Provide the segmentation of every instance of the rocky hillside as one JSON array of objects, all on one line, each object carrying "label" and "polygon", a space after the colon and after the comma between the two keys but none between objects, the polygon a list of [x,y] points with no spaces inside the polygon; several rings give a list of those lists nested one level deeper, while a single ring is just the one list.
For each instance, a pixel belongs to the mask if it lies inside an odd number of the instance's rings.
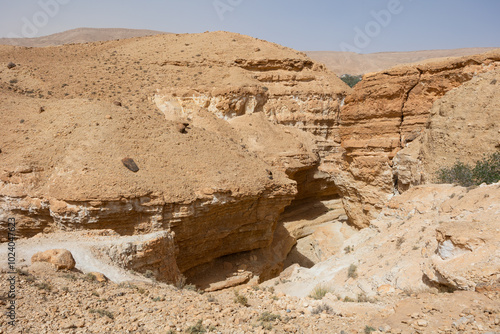
[{"label": "rocky hillside", "polygon": [[6,46],[0,47],[2,104],[2,126],[10,132],[1,142],[3,164],[0,187],[3,239],[8,216],[17,218],[19,236],[29,237],[38,233],[65,230],[110,229],[121,235],[148,234],[166,230],[175,239],[173,253],[180,272],[194,279],[208,270],[203,265],[218,265],[212,261],[231,254],[242,254],[248,260],[258,258],[259,265],[247,267],[243,281],[254,275],[270,278],[282,269],[284,259],[294,243],[294,239],[284,243],[272,237],[277,230],[278,216],[291,202],[320,196],[339,197],[329,175],[316,172],[320,162],[316,142],[333,142],[332,129],[337,127],[341,103],[350,89],[333,74],[301,53],[270,43],[232,33],[219,32],[194,35],[162,35],[135,39],[36,49]]},{"label": "rocky hillside", "polygon": [[[272,43],[232,33],[218,32],[191,35],[169,34],[112,41],[39,48],[0,46],[0,124],[4,132],[0,139],[0,255],[8,259],[7,234],[9,218],[16,218],[16,259],[18,287],[18,332],[127,332],[316,333],[409,332],[430,333],[483,333],[494,330],[500,325],[498,242],[499,183],[472,188],[429,184],[436,169],[454,162],[459,157],[467,163],[499,148],[499,52],[401,66],[367,76],[353,91],[328,69],[301,53]],[[3,263],[0,284],[8,290],[7,263]],[[1,297],[0,303],[7,306],[8,298]],[[0,334],[6,331],[1,318]]]}]

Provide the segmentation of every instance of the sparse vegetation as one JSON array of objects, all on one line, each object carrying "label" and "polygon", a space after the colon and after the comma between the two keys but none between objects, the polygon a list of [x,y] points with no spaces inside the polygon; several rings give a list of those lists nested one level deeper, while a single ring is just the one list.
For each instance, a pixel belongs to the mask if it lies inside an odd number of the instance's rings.
[{"label": "sparse vegetation", "polygon": [[235,292],[234,302],[244,306],[248,306],[248,299],[244,296],[239,294],[239,292],[235,291],[234,294]]},{"label": "sparse vegetation", "polygon": [[153,271],[150,270],[146,270],[146,272],[144,274],[145,277],[151,279],[155,277],[155,276],[153,272]]},{"label": "sparse vegetation", "polygon": [[368,326],[365,326],[364,332],[365,334],[369,334],[376,331],[376,329],[372,327],[367,325]]},{"label": "sparse vegetation", "polygon": [[267,311],[266,311],[262,313],[257,320],[259,321],[259,325],[263,327],[266,330],[271,330],[272,328],[272,322],[282,319],[280,315],[273,314]]},{"label": "sparse vegetation", "polygon": [[476,162],[475,166],[473,167],[457,160],[453,166],[448,168],[445,167],[438,170],[436,174],[438,183],[446,183],[457,184],[465,187],[476,186],[483,183],[490,184],[500,181],[500,150],[488,156],[485,155],[482,160]]},{"label": "sparse vegetation", "polygon": [[87,274],[83,277],[84,282],[85,281],[91,282],[95,282],[97,281],[97,277],[91,273],[89,273]]},{"label": "sparse vegetation", "polygon": [[348,278],[352,278],[354,279],[358,277],[357,268],[357,266],[353,264],[351,264],[348,269]]},{"label": "sparse vegetation", "polygon": [[345,74],[341,76],[340,79],[352,88],[353,87],[362,80],[362,76],[360,75],[355,75]]},{"label": "sparse vegetation", "polygon": [[21,269],[18,269],[16,270],[19,276],[24,276],[24,279],[28,282],[35,282],[36,280],[35,276],[34,276],[27,271],[25,271]]},{"label": "sparse vegetation", "polygon": [[111,319],[113,320],[114,319],[114,315],[110,311],[102,309],[90,309],[89,312],[93,314],[99,314],[101,317],[106,316]]},{"label": "sparse vegetation", "polygon": [[348,246],[344,248],[344,250],[345,254],[349,254],[350,252],[354,251],[354,247],[352,246]]},{"label": "sparse vegetation", "polygon": [[316,300],[321,300],[327,293],[331,292],[331,289],[321,284],[315,287],[309,296],[310,297]]},{"label": "sparse vegetation", "polygon": [[318,306],[314,308],[313,309],[311,312],[313,314],[327,313],[329,314],[333,313],[333,309],[328,305],[324,303],[323,303]]},{"label": "sparse vegetation", "polygon": [[192,334],[205,333],[207,332],[206,328],[203,325],[202,320],[198,320],[198,321],[195,325],[191,326],[186,329],[186,333]]},{"label": "sparse vegetation", "polygon": [[45,282],[40,282],[42,283],[37,283],[33,284],[36,285],[34,286],[41,290],[52,291],[52,286],[49,284]]},{"label": "sparse vegetation", "polygon": [[399,250],[404,242],[405,242],[405,238],[402,236],[401,236],[397,238],[396,244],[396,248]]}]

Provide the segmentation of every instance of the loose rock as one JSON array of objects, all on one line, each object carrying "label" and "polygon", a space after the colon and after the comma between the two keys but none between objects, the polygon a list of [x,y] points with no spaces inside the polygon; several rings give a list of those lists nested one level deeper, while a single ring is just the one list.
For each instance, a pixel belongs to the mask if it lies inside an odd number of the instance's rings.
[{"label": "loose rock", "polygon": [[123,165],[133,172],[135,173],[135,172],[139,171],[139,168],[133,159],[129,158],[123,158],[122,161]]},{"label": "loose rock", "polygon": [[75,267],[76,263],[70,251],[63,249],[53,249],[42,252],[39,252],[33,255],[31,259],[31,263],[40,262],[47,262],[53,264],[58,269],[67,269],[71,270]]}]

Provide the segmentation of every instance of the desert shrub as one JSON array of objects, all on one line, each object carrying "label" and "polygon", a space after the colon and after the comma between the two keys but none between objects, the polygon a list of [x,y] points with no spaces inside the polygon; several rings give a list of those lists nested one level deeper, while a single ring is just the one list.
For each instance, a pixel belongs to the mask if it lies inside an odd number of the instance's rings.
[{"label": "desert shrub", "polygon": [[267,311],[266,311],[262,313],[257,320],[259,321],[259,325],[265,329],[266,330],[272,330],[272,322],[274,322],[276,320],[280,320],[281,318],[281,316],[279,315],[273,314]]},{"label": "desert shrub", "polygon": [[360,75],[356,75],[344,74],[339,78],[352,88],[353,87],[362,80],[362,76]]},{"label": "desert shrub", "polygon": [[43,290],[50,291],[48,292],[52,291],[52,286],[49,284],[45,282],[41,282],[43,283],[36,283],[34,284],[38,289]]},{"label": "desert shrub", "polygon": [[367,325],[368,326],[365,326],[364,332],[365,334],[369,334],[376,331],[376,329],[372,327]]},{"label": "desert shrub", "polygon": [[202,323],[202,320],[198,320],[198,321],[195,325],[191,326],[186,329],[186,332],[191,334],[206,333],[206,330]]},{"label": "desert shrub", "polygon": [[91,313],[95,313],[100,315],[101,317],[106,316],[111,319],[114,319],[114,316],[110,311],[102,309],[90,309],[89,312]]},{"label": "desert shrub", "polygon": [[240,304],[244,306],[248,306],[248,300],[245,296],[241,295],[236,291],[235,292],[234,302]]},{"label": "desert shrub", "polygon": [[313,309],[311,312],[313,314],[319,314],[324,312],[329,314],[333,312],[332,308],[328,305],[324,303],[323,303],[318,306],[314,308]]},{"label": "desert shrub", "polygon": [[484,158],[476,163],[476,165],[473,170],[473,176],[474,180],[477,185],[484,183],[488,184],[495,183],[500,181],[500,151],[494,153],[489,156],[484,156]]},{"label": "desert shrub", "polygon": [[279,315],[273,314],[267,311],[265,311],[259,316],[258,321],[269,322],[273,322],[273,321],[281,319],[281,316]]},{"label": "desert shrub", "polygon": [[321,300],[327,293],[331,292],[331,289],[325,286],[320,284],[315,287],[309,296],[310,297],[316,300]]},{"label": "desert shrub", "polygon": [[490,184],[500,181],[500,151],[489,155],[485,155],[482,160],[477,161],[474,167],[472,167],[459,161],[456,162],[453,166],[448,168],[444,167],[438,170],[436,174],[438,183],[442,183],[457,184],[465,187],[469,187],[475,185],[479,185],[483,183]]},{"label": "desert shrub", "polygon": [[453,166],[449,168],[443,167],[437,171],[437,177],[438,183],[454,184],[458,184],[465,187],[468,187],[474,184],[473,179],[473,175],[471,166],[465,164],[458,160]]},{"label": "desert shrub", "polygon": [[152,273],[154,272],[150,270],[146,270],[144,274],[144,275],[146,278],[150,278],[151,279],[155,277],[154,273]]},{"label": "desert shrub", "polygon": [[348,269],[348,278],[352,278],[354,279],[358,277],[357,270],[357,266],[353,264],[351,264]]}]

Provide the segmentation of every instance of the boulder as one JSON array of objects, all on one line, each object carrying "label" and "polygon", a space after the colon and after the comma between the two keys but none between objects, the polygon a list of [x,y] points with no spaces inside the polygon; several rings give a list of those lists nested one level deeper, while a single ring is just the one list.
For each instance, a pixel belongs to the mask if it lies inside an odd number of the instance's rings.
[{"label": "boulder", "polygon": [[47,262],[53,264],[58,270],[62,269],[66,269],[70,270],[75,268],[76,263],[70,251],[63,249],[53,249],[42,252],[39,252],[33,255],[31,259],[31,263],[40,262]]}]

